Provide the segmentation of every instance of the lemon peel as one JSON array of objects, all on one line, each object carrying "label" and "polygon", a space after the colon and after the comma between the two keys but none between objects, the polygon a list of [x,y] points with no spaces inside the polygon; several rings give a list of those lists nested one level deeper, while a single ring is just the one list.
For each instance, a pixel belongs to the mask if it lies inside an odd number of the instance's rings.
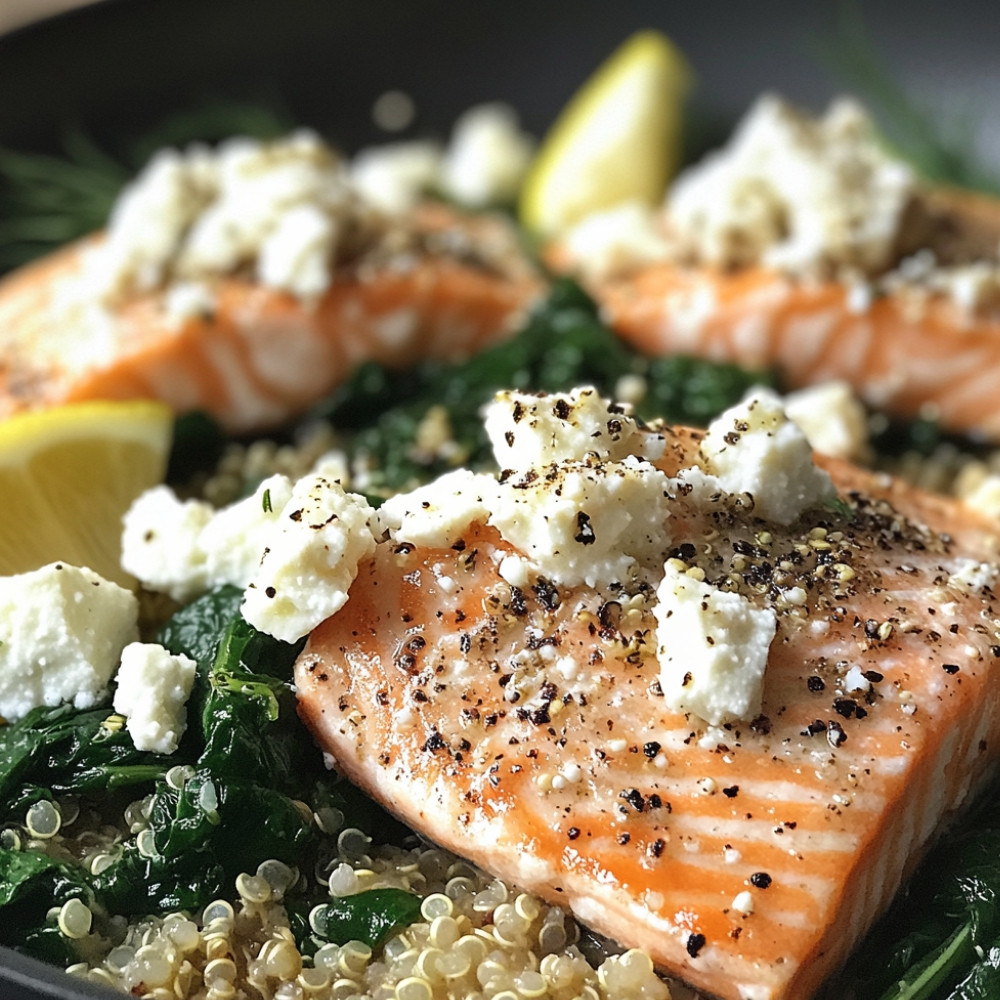
[{"label": "lemon peel", "polygon": [[0,495],[4,499],[0,520],[0,576],[28,572],[54,561],[88,567],[105,578],[128,587],[135,581],[120,568],[122,517],[137,495],[163,480],[171,442],[173,419],[170,409],[157,401],[86,401],[17,415],[0,423]]},{"label": "lemon peel", "polygon": [[523,184],[518,212],[523,225],[536,236],[551,237],[589,214],[635,199],[651,205],[659,201],[680,163],[683,107],[693,76],[682,53],[667,36],[653,29],[631,35],[587,80],[568,103],[547,134]]}]

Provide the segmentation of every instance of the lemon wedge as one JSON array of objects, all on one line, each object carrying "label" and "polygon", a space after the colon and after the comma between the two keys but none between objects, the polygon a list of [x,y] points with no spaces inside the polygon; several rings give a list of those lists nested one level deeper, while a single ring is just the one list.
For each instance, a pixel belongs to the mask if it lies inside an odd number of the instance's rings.
[{"label": "lemon wedge", "polygon": [[683,104],[693,76],[685,59],[673,43],[660,32],[649,30],[632,35],[603,63],[572,98],[546,136],[523,184],[518,215],[527,229],[540,237],[551,237],[587,215],[633,199],[655,205],[663,196],[668,182],[679,166]]},{"label": "lemon wedge", "polygon": [[120,567],[122,517],[138,494],[164,479],[172,432],[172,413],[166,405],[151,401],[101,402],[70,404],[47,410],[19,415],[0,423],[0,494],[4,504],[0,520],[0,575],[26,572],[55,561],[88,567],[104,577],[127,587],[135,583]]}]

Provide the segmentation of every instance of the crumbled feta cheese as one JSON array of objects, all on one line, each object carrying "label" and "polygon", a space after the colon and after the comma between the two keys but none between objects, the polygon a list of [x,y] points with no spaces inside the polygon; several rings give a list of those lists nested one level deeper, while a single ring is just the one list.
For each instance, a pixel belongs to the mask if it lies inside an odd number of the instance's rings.
[{"label": "crumbled feta cheese", "polygon": [[0,621],[4,622],[0,642],[0,716],[14,722],[36,707],[71,702],[80,709],[92,706],[103,696],[125,645],[138,638],[138,602],[132,593],[86,569],[55,562],[32,572],[0,578]]},{"label": "crumbled feta cheese", "polygon": [[345,492],[340,485],[317,474],[299,479],[267,536],[259,566],[245,590],[242,616],[256,628],[284,641],[293,642],[305,635],[346,603],[350,585],[357,574],[360,561],[373,554],[376,542],[369,524],[374,512],[362,496]]},{"label": "crumbled feta cheese", "polygon": [[191,281],[185,281],[177,283],[169,289],[165,297],[165,317],[168,323],[174,326],[180,326],[193,319],[210,317],[214,312],[216,304],[212,289],[205,282]]},{"label": "crumbled feta cheese", "polygon": [[654,569],[661,561],[670,541],[668,528],[670,479],[654,466],[630,456],[620,462],[574,461],[553,465],[541,473],[531,469],[519,477],[507,477],[501,484],[488,522],[498,528],[503,538],[522,552],[536,573],[569,586],[585,583],[596,588],[627,580],[635,568]]},{"label": "crumbled feta cheese", "polygon": [[285,290],[304,300],[316,300],[326,289],[330,281],[329,262],[334,254],[340,227],[330,215],[313,205],[298,205],[284,213],[266,238],[261,242],[258,254],[258,275],[262,283],[269,287]]},{"label": "crumbled feta cheese", "polygon": [[202,532],[212,519],[214,509],[208,502],[194,500],[180,501],[169,487],[161,485],[148,490],[135,500],[123,519],[121,566],[149,589],[167,593],[177,601],[187,602],[208,589],[207,559],[199,541]]},{"label": "crumbled feta cheese", "polygon": [[378,532],[387,531],[396,540],[413,544],[440,547],[451,545],[470,524],[487,520],[498,485],[493,477],[474,473],[466,469],[460,469],[441,476],[433,482],[407,493],[401,493],[387,499],[377,511],[375,521]]},{"label": "crumbled feta cheese", "polygon": [[844,689],[846,693],[863,692],[867,692],[871,687],[870,681],[865,677],[864,673],[859,666],[855,664],[850,667],[847,672],[844,679]]},{"label": "crumbled feta cheese", "polygon": [[867,417],[865,408],[847,382],[831,381],[786,394],[783,401],[786,414],[802,430],[813,449],[835,457],[856,461],[865,458],[869,448]]},{"label": "crumbled feta cheese", "polygon": [[708,473],[717,478],[719,485],[730,494],[749,494],[753,499],[755,516],[781,524],[791,524],[806,510],[834,498],[836,493],[829,475],[814,465],[810,443],[797,425],[788,419],[777,395],[761,388],[747,399],[726,411],[711,424],[700,446],[700,451]]},{"label": "crumbled feta cheese", "polygon": [[753,914],[754,908],[754,902],[752,894],[745,889],[736,895],[732,902],[732,909],[738,913],[745,915]]},{"label": "crumbled feta cheese", "polygon": [[279,523],[282,510],[293,496],[293,483],[287,476],[275,474],[262,481],[252,495],[215,512],[210,523],[199,537],[199,543],[205,553],[209,590],[225,584],[245,587],[253,577]]},{"label": "crumbled feta cheese", "polygon": [[[961,482],[960,498],[968,505],[982,514],[995,518],[1000,517],[1000,475],[993,473],[987,473],[977,478],[973,483]],[[964,480],[968,477],[959,477]]]},{"label": "crumbled feta cheese", "polygon": [[138,177],[124,189],[113,207],[108,223],[106,242],[99,252],[109,294],[114,296],[127,290],[139,292],[147,291],[166,281],[170,263],[182,244],[186,231],[212,198],[211,185],[203,183],[212,172],[208,164],[210,155],[204,147],[195,146],[184,155],[171,148],[158,152]]},{"label": "crumbled feta cheese", "polygon": [[267,143],[235,138],[213,150],[195,145],[183,153],[171,150],[158,154],[118,200],[112,214],[105,243],[99,250],[104,295],[109,301],[177,280],[199,281],[251,264],[263,284],[281,288],[306,298],[316,298],[328,285],[337,241],[347,222],[361,231],[373,221],[370,210],[360,202],[338,157],[315,135],[304,130],[279,141]]},{"label": "crumbled feta cheese", "polygon": [[669,250],[669,244],[663,233],[656,213],[644,203],[629,201],[604,211],[590,214],[563,234],[562,249],[589,280],[600,281],[618,276],[642,265],[666,257]]},{"label": "crumbled feta cheese", "polygon": [[439,144],[426,141],[411,141],[392,143],[364,149],[355,155],[350,168],[352,182],[364,198],[379,209],[391,213],[402,213],[412,208],[426,192],[434,189],[439,182],[443,152]]},{"label": "crumbled feta cheese", "polygon": [[501,391],[485,409],[485,427],[500,469],[539,470],[555,462],[583,460],[589,455],[616,462],[633,455],[652,460],[663,455],[666,440],[660,435],[648,433],[620,406],[605,399],[592,387],[581,387],[566,393],[549,394]]},{"label": "crumbled feta cheese", "polygon": [[440,182],[444,193],[464,205],[476,208],[512,202],[517,195],[523,175],[530,161],[534,148],[532,137],[520,129],[516,112],[505,104],[493,103],[472,107],[457,119],[442,165]]},{"label": "crumbled feta cheese", "polygon": [[947,293],[959,308],[969,314],[1000,307],[1000,266],[994,261],[978,261],[970,264],[938,269],[932,276],[931,287]]},{"label": "crumbled feta cheese", "polygon": [[678,711],[694,714],[712,725],[738,720],[750,721],[760,713],[765,669],[771,642],[776,632],[777,623],[773,610],[756,608],[742,595],[719,590],[687,574],[683,563],[670,559],[665,566],[663,579],[657,589],[657,603],[654,607],[661,685],[667,705]]},{"label": "crumbled feta cheese", "polygon": [[975,560],[963,558],[959,560],[955,572],[948,578],[948,586],[966,592],[976,593],[995,587],[1000,571],[996,566]]},{"label": "crumbled feta cheese", "polygon": [[672,229],[688,252],[704,263],[722,267],[764,264],[801,272],[847,269],[873,275],[891,264],[907,208],[916,190],[915,176],[907,166],[887,155],[877,138],[873,122],[856,103],[842,99],[834,103],[823,118],[813,119],[772,95],[760,98],[739,126],[727,147],[679,176],[668,196],[667,213]]},{"label": "crumbled feta cheese", "polygon": [[125,515],[122,542],[122,565],[149,589],[165,592],[178,601],[186,602],[213,588],[227,584],[245,587],[256,569],[267,544],[269,527],[278,520],[278,513],[291,496],[292,484],[287,477],[275,475],[262,482],[253,495],[218,511],[203,501],[180,501],[169,487],[159,485],[140,496]]},{"label": "crumbled feta cheese", "polygon": [[174,753],[186,728],[186,703],[193,687],[197,662],[182,654],[172,654],[161,645],[133,641],[121,652],[121,663],[116,676],[117,689],[114,698],[114,710],[126,717],[126,727],[137,749],[164,754]]}]

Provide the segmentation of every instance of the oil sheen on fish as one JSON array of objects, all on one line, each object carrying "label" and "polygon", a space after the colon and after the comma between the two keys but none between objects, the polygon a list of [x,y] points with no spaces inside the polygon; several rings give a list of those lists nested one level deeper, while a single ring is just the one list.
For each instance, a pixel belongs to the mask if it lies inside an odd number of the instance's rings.
[{"label": "oil sheen on fish", "polygon": [[[420,832],[490,870],[572,910],[586,924],[628,946],[645,948],[661,969],[725,1000],[807,999],[840,964],[894,894],[938,831],[988,776],[999,752],[1000,691],[990,678],[1000,655],[995,588],[996,537],[968,510],[842,463],[822,459],[841,500],[810,508],[786,525],[761,518],[749,494],[698,494],[673,477],[663,531],[668,565],[773,612],[777,627],[767,658],[760,709],[752,718],[711,724],[671,706],[661,683],[661,656],[685,657],[685,648],[659,649],[655,590],[648,584],[566,584],[536,572],[516,586],[501,574],[515,550],[496,526],[475,518],[441,545],[413,544],[388,536],[359,571],[345,608],[314,630],[295,668],[301,714],[337,767]],[[700,461],[703,432],[665,428],[666,452],[651,464],[670,477]]]}]

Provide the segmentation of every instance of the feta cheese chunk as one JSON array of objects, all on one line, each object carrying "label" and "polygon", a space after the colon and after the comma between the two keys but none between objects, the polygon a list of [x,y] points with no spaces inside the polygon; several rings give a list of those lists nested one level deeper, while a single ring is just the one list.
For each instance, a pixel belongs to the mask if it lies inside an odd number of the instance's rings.
[{"label": "feta cheese chunk", "polygon": [[856,103],[843,99],[833,103],[824,117],[814,118],[772,95],[760,97],[741,123],[727,147],[681,174],[671,189],[666,208],[673,233],[689,254],[703,263],[724,268],[763,264],[802,273],[828,274],[843,269],[867,275],[877,274],[891,264],[916,186],[916,177],[904,163],[887,155],[877,137],[873,122]]},{"label": "feta cheese chunk", "polygon": [[126,717],[126,727],[137,749],[164,754],[174,753],[186,728],[186,705],[195,681],[196,662],[183,654],[172,654],[161,645],[131,641],[123,650],[116,679],[117,687],[113,702],[115,711]]},{"label": "feta cheese chunk", "polygon": [[514,201],[534,148],[533,139],[520,129],[517,114],[510,106],[500,103],[491,103],[471,107],[457,119],[442,163],[440,183],[445,194],[464,205],[478,208]]},{"label": "feta cheese chunk", "polygon": [[856,461],[865,458],[869,448],[867,415],[864,407],[847,382],[830,381],[796,391],[785,395],[783,403],[786,414],[803,432],[812,448],[830,456]]},{"label": "feta cheese chunk", "polygon": [[346,603],[350,585],[357,574],[359,563],[375,551],[375,539],[369,524],[374,512],[363,497],[345,492],[339,484],[320,475],[311,475],[299,480],[266,537],[259,566],[246,587],[242,609],[243,618],[256,628],[284,641],[293,642],[307,634]]},{"label": "feta cheese chunk", "polygon": [[769,390],[760,389],[747,399],[726,411],[711,424],[700,446],[706,472],[715,477],[722,489],[731,494],[749,494],[753,499],[753,513],[757,517],[785,525],[793,523],[807,510],[834,498],[836,493],[829,475],[814,465],[810,444],[802,430],[787,417],[778,396]]},{"label": "feta cheese chunk", "polygon": [[581,387],[566,393],[528,393],[516,391],[501,391],[485,409],[485,427],[500,469],[539,470],[555,462],[580,461],[591,455],[616,462],[632,455],[652,459],[662,456],[666,442],[662,436],[646,432],[624,408],[605,399],[592,387]]},{"label": "feta cheese chunk", "polygon": [[100,284],[102,297],[109,302],[179,280],[200,282],[250,264],[262,284],[282,289],[309,301],[318,297],[329,284],[341,234],[348,228],[356,235],[373,232],[376,220],[350,183],[345,165],[315,134],[302,130],[274,143],[234,138],[213,149],[201,145],[160,152],[120,196],[112,212],[106,240],[97,250],[90,279]]},{"label": "feta cheese chunk", "polygon": [[79,709],[91,707],[104,695],[125,645],[138,638],[138,602],[133,594],[88,569],[55,562],[32,572],[0,578],[0,716],[14,722],[36,707],[71,702]]},{"label": "feta cheese chunk", "polygon": [[508,477],[502,482],[488,523],[498,528],[503,538],[521,551],[537,574],[569,586],[583,583],[599,588],[628,579],[634,569],[651,569],[661,562],[670,538],[667,526],[670,478],[650,464],[630,456],[620,462],[578,461],[551,465],[541,473],[530,470],[518,478]]},{"label": "feta cheese chunk", "polygon": [[218,511],[204,501],[180,501],[169,487],[159,485],[140,496],[125,515],[122,542],[122,565],[148,588],[166,593],[180,602],[187,602],[211,589],[227,584],[245,587],[256,570],[267,542],[267,532],[292,494],[292,483],[286,476],[274,475],[263,481],[252,496]]},{"label": "feta cheese chunk", "polygon": [[657,589],[657,602],[654,609],[661,686],[668,706],[678,711],[694,714],[712,726],[735,720],[750,721],[760,713],[764,676],[770,645],[776,632],[777,620],[772,609],[757,609],[742,595],[722,591],[686,574],[686,566],[677,560],[669,560],[664,566],[664,577]]},{"label": "feta cheese chunk", "polygon": [[473,473],[465,468],[441,476],[433,482],[407,493],[398,494],[386,500],[377,511],[375,522],[379,531],[388,531],[391,537],[401,542],[438,547],[448,546],[458,539],[466,528],[474,522],[485,522],[497,492],[497,481],[491,476]]},{"label": "feta cheese chunk", "polygon": [[629,201],[606,210],[588,215],[564,234],[563,248],[590,281],[600,281],[613,278],[645,264],[664,259],[668,254],[670,246],[663,233],[656,214],[648,205],[635,201]]},{"label": "feta cheese chunk", "polygon": [[357,189],[371,203],[382,210],[391,213],[401,213],[413,208],[427,192],[437,186],[440,174],[443,151],[437,143],[421,141],[391,143],[361,150],[354,157],[351,166],[351,179]]}]

